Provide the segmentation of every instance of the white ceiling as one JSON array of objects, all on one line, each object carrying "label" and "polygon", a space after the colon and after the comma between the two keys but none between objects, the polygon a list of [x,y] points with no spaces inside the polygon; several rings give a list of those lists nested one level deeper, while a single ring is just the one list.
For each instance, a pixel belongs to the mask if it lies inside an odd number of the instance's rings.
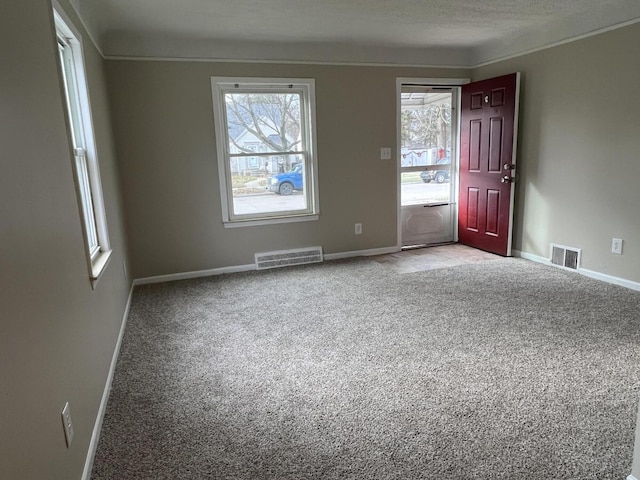
[{"label": "white ceiling", "polygon": [[640,0],[71,0],[106,56],[119,56],[256,60],[408,64],[413,65],[472,66],[606,29],[640,20]]}]

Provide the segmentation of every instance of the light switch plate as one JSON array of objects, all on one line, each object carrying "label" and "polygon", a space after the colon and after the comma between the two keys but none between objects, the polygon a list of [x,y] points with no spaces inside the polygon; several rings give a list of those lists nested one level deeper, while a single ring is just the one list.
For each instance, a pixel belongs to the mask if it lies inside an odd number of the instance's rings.
[{"label": "light switch plate", "polygon": [[380,158],[383,160],[390,160],[391,158],[391,148],[386,147],[382,147],[380,150]]},{"label": "light switch plate", "polygon": [[623,244],[623,240],[618,238],[613,238],[612,241],[612,247],[611,251],[612,253],[621,255],[622,253]]}]

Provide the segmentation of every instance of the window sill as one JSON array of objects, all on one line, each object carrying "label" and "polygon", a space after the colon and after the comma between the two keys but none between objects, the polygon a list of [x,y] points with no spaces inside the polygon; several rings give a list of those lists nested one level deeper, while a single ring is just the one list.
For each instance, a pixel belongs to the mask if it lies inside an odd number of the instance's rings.
[{"label": "window sill", "polygon": [[91,265],[91,275],[90,279],[91,281],[92,289],[95,289],[99,280],[106,269],[106,267],[111,257],[113,250],[107,250],[109,251],[102,252],[96,256]]},{"label": "window sill", "polygon": [[311,221],[315,221],[319,220],[319,214],[308,214],[310,215],[291,216],[249,220],[224,221],[224,228],[235,228],[255,226],[261,226],[275,224],[291,223]]}]

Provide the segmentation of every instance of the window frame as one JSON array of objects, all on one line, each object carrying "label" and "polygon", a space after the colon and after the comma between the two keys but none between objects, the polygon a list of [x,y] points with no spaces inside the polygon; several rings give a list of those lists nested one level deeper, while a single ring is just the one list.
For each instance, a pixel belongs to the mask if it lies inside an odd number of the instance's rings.
[{"label": "window frame", "polygon": [[[219,77],[211,77],[212,95],[221,204],[223,225],[227,228],[319,220],[319,211],[315,99],[315,80],[307,78]],[[229,151],[230,140],[228,134],[227,112],[224,95],[231,92],[240,93],[298,93],[300,97],[300,124],[302,145],[294,152],[262,152],[234,154]],[[305,184],[306,210],[263,212],[256,214],[234,214],[233,209],[233,197],[231,177],[231,159],[246,156],[265,157],[287,155],[301,155],[304,159],[303,180]]]},{"label": "window frame", "polygon": [[95,289],[98,281],[104,271],[112,253],[109,240],[97,152],[95,141],[89,94],[82,45],[82,37],[58,3],[54,1],[54,19],[56,38],[56,58],[58,65],[65,116],[67,120],[68,133],[73,164],[74,181],[82,225],[82,231],[91,285]]}]

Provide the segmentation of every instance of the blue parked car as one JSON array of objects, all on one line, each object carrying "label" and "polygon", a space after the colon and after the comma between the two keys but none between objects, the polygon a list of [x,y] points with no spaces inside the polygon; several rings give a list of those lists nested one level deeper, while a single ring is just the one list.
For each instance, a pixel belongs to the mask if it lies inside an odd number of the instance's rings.
[{"label": "blue parked car", "polygon": [[267,178],[266,189],[272,192],[283,195],[288,195],[292,194],[294,190],[303,190],[303,168],[301,163],[297,163],[291,171],[271,176]]},{"label": "blue parked car", "polygon": [[446,157],[441,159],[437,161],[437,165],[447,165],[447,170],[426,170],[421,172],[420,175],[421,178],[424,183],[429,183],[435,180],[436,183],[443,183],[450,180],[450,158]]}]

